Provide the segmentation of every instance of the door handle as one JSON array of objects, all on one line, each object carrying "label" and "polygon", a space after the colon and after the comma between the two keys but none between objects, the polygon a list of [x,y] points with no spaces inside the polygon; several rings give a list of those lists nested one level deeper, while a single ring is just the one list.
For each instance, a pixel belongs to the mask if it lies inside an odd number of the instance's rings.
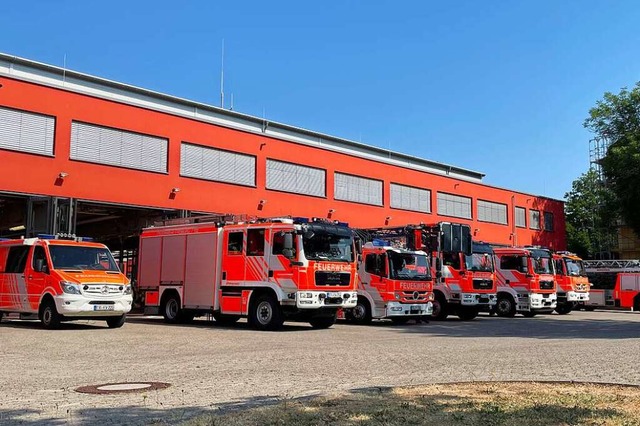
[{"label": "door handle", "polygon": [[33,276],[29,275],[28,278],[29,280],[33,279]]}]

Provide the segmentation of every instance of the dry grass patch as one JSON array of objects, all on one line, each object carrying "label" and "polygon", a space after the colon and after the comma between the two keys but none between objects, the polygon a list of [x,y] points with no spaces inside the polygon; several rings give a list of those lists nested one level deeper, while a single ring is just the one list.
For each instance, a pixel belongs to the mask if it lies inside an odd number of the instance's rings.
[{"label": "dry grass patch", "polygon": [[337,396],[309,399],[283,400],[277,404],[218,414],[207,414],[187,422],[187,426],[198,426],[293,425],[297,426],[326,425],[481,425],[485,426],[498,425],[585,425],[640,426],[640,389],[633,387],[587,384],[517,383],[476,383],[359,390]]}]

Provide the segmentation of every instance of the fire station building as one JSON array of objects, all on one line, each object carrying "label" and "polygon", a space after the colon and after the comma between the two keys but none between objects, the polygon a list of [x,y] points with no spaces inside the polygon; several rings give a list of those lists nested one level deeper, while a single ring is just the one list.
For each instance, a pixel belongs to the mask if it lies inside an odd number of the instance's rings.
[{"label": "fire station building", "polygon": [[213,213],[269,217],[288,215],[325,218],[347,222],[352,226],[378,227],[444,221],[470,224],[475,239],[505,245],[537,244],[565,250],[565,225],[562,201],[483,184],[484,174],[248,115],[0,53],[0,237],[30,236],[39,233],[73,233],[95,237],[117,250],[135,247],[141,229],[157,220]]}]

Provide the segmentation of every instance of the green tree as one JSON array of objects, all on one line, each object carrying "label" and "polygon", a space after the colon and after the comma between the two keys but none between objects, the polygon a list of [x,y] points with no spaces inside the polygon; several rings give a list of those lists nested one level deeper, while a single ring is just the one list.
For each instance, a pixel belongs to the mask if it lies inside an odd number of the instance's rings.
[{"label": "green tree", "polygon": [[589,170],[573,182],[571,191],[565,194],[566,201],[565,205],[567,240],[569,250],[584,258],[593,258],[597,253],[611,250],[615,236],[616,201],[614,195],[599,180],[597,173],[593,170]]},{"label": "green tree", "polygon": [[605,184],[618,200],[620,217],[635,231],[636,235],[640,235],[640,173],[640,81],[630,90],[623,88],[619,94],[605,93],[603,99],[597,102],[596,106],[589,111],[590,116],[584,122],[585,127],[595,133],[596,137],[604,139],[609,146],[605,155],[600,162],[605,179]]}]

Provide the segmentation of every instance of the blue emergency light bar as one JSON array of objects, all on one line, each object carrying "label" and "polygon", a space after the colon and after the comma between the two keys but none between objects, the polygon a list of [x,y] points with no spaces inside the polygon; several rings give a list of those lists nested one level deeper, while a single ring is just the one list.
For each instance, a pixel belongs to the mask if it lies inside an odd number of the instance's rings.
[{"label": "blue emergency light bar", "polygon": [[36,238],[50,240],[56,239],[71,240],[79,242],[91,242],[95,239],[91,237],[79,237],[73,234],[55,234],[57,235],[49,234],[38,234]]}]

